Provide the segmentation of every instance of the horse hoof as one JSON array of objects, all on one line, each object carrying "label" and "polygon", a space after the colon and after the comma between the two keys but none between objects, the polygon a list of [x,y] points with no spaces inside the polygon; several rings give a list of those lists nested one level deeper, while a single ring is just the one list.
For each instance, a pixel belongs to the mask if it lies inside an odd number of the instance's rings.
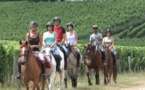
[{"label": "horse hoof", "polygon": [[92,84],[93,83],[89,83],[90,87]]}]

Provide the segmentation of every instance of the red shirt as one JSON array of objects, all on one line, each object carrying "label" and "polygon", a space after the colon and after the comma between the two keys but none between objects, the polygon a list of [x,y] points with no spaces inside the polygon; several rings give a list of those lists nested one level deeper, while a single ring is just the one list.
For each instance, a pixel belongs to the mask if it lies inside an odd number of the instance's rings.
[{"label": "red shirt", "polygon": [[54,32],[56,33],[57,37],[57,42],[61,42],[63,38],[63,34],[65,34],[65,29],[64,28],[60,26],[61,27],[54,27]]}]

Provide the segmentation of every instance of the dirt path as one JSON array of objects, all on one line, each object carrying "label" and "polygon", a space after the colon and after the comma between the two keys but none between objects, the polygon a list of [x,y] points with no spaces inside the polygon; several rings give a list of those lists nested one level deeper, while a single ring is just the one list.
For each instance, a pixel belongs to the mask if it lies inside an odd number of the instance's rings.
[{"label": "dirt path", "polygon": [[139,84],[141,85],[133,86],[129,86],[125,88],[120,89],[123,90],[145,90],[145,81],[141,83]]}]

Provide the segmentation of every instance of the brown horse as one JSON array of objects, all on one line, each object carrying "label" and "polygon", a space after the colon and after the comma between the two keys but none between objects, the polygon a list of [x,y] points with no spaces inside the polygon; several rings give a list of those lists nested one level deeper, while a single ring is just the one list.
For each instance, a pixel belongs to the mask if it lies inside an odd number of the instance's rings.
[{"label": "brown horse", "polygon": [[100,84],[99,75],[99,71],[100,69],[103,70],[104,76],[104,84],[107,84],[108,80],[108,78],[106,70],[106,65],[105,67],[102,63],[101,55],[99,51],[100,50],[97,50],[96,46],[91,45],[89,44],[88,46],[84,46],[85,50],[85,62],[84,62],[86,65],[86,72],[88,79],[88,84],[91,85],[92,85],[89,73],[91,71],[89,70],[93,68],[95,71],[96,75],[95,76],[96,80],[96,84]]},{"label": "brown horse", "polygon": [[[113,80],[116,84],[117,72],[117,65],[116,67],[113,63],[113,57],[109,48],[104,48],[105,51],[107,55],[106,56],[107,60],[106,58],[107,67],[108,81],[108,83],[111,83],[111,76],[113,72]],[[116,62],[117,62],[117,61],[116,60]]]},{"label": "brown horse", "polygon": [[[41,82],[42,82],[42,90],[44,90],[45,84],[46,81],[42,79],[41,74],[41,70],[38,64],[37,63],[36,59],[33,54],[30,47],[28,45],[27,41],[21,41],[19,42],[20,48],[20,57],[21,63],[24,62],[22,63],[26,63],[25,64],[21,66],[21,71],[22,79],[25,85],[26,89],[27,90],[29,90],[29,86],[28,84],[30,80],[31,82],[32,80],[33,84],[32,90],[36,90],[34,89],[37,88],[37,90],[40,90],[38,83]],[[46,71],[47,76],[50,72],[50,69],[47,68]]]}]

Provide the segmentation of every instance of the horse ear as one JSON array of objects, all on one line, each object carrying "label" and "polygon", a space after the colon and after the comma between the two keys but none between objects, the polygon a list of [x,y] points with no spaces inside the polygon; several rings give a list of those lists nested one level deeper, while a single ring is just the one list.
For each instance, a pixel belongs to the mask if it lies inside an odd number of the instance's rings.
[{"label": "horse ear", "polygon": [[19,42],[19,45],[23,44],[22,43],[21,39]]},{"label": "horse ear", "polygon": [[96,49],[96,46],[93,45],[92,47],[93,53]]},{"label": "horse ear", "polygon": [[26,47],[28,44],[27,40],[25,43]]}]

